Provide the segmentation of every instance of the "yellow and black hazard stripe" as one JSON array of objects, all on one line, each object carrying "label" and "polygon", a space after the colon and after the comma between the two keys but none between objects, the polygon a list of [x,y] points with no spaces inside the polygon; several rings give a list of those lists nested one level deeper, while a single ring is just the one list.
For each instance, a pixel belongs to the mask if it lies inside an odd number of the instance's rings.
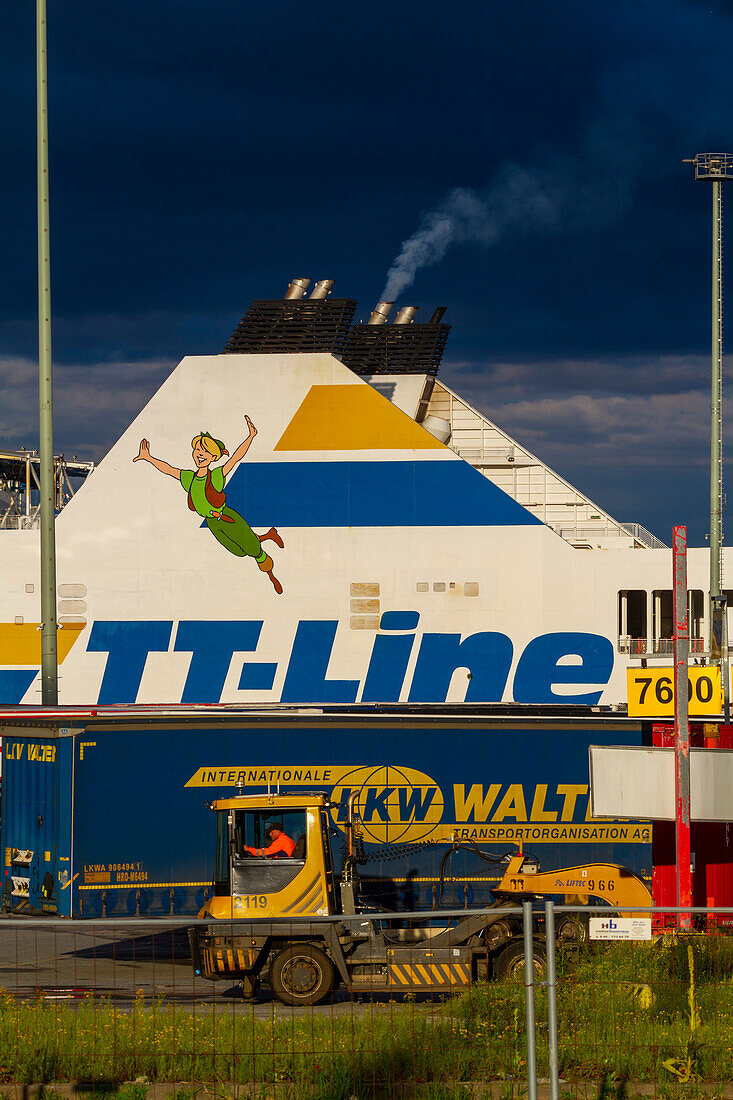
[{"label": "yellow and black hazard stripe", "polygon": [[236,948],[203,948],[201,952],[202,968],[205,975],[214,975],[222,973],[233,973],[251,970],[254,964],[256,954],[256,950],[244,950]]},{"label": "yellow and black hazard stripe", "polygon": [[397,962],[389,961],[388,984],[396,988],[416,987],[426,988],[438,986],[466,986],[471,984],[471,971],[469,962]]}]

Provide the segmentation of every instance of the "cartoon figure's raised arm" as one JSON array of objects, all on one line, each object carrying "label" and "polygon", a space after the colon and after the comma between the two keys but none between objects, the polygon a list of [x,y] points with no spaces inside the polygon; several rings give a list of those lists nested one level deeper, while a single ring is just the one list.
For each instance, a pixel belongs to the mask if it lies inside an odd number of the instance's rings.
[{"label": "cartoon figure's raised arm", "polygon": [[133,463],[141,460],[151,463],[157,470],[180,481],[181,470],[172,466],[166,462],[151,455],[149,441],[143,438],[140,443],[138,455],[133,459]]},{"label": "cartoon figure's raised arm", "polygon": [[227,477],[236,464],[245,456],[252,442],[257,434],[257,430],[248,415],[244,415],[249,429],[249,435],[238,447],[227,461],[222,468],[225,477]]}]

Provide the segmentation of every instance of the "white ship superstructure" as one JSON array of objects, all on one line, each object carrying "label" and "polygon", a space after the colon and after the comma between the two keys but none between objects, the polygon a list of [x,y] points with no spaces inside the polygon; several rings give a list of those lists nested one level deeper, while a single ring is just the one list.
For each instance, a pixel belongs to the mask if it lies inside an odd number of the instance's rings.
[{"label": "white ship superstructure", "polygon": [[[307,299],[295,281],[286,299],[255,301],[221,355],[185,357],[57,516],[60,703],[302,703],[481,702],[621,704],[626,698],[626,666],[670,653],[672,632],[671,553],[642,527],[617,521],[441,382],[436,373],[448,332],[440,310],[422,325],[406,310],[391,325],[377,309],[367,325],[353,325],[354,300],[333,298],[324,283]],[[1,531],[3,571],[0,586],[0,703],[40,702],[39,534],[33,523],[33,485],[16,476]],[[691,646],[702,659],[708,634],[708,551],[692,549],[688,557]]]}]

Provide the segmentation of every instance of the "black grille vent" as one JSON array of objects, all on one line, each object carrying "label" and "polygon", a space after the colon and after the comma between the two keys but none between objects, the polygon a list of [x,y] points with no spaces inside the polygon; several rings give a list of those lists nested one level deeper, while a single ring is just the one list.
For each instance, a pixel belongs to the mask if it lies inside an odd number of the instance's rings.
[{"label": "black grille vent", "polygon": [[350,298],[336,299],[329,298],[318,300],[305,299],[287,300],[254,300],[224,348],[224,352],[241,353],[308,352],[330,352],[344,358],[357,302]]},{"label": "black grille vent", "polygon": [[413,323],[409,324],[356,325],[352,327],[343,361],[352,370],[359,375],[384,374],[437,374],[451,326],[439,323]]}]

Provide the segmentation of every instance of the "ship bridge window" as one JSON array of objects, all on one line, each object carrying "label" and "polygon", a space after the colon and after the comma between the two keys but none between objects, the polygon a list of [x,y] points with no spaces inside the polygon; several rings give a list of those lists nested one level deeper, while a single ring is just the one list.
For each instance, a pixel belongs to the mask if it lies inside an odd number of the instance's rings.
[{"label": "ship bridge window", "polygon": [[643,590],[623,590],[618,593],[618,628],[619,640],[618,647],[621,652],[634,653],[645,653],[647,649],[647,593]]},{"label": "ship bridge window", "polygon": [[726,598],[727,620],[727,631],[729,643],[730,645],[730,640],[733,636],[733,590],[724,590],[723,594]]},{"label": "ship bridge window", "polygon": [[655,653],[671,653],[673,649],[673,627],[674,629],[672,590],[654,590],[652,594],[652,629]]},{"label": "ship bridge window", "polygon": [[[654,590],[653,595],[653,626],[654,652],[666,654],[674,651],[674,615],[672,590]],[[704,594],[702,590],[687,590],[688,632],[690,651],[694,653],[702,653],[704,649]]]},{"label": "ship bridge window", "polygon": [[687,594],[688,600],[688,620],[690,653],[702,653],[705,647],[704,638],[704,594],[702,590],[689,590]]}]

